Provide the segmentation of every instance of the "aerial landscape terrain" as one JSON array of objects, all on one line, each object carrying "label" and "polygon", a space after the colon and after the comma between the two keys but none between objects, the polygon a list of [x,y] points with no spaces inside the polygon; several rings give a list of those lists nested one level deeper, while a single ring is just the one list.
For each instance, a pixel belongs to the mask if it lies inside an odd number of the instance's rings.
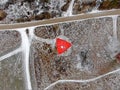
[{"label": "aerial landscape terrain", "polygon": [[1,0],[0,7],[0,90],[120,90],[120,9],[120,0],[5,0]]}]

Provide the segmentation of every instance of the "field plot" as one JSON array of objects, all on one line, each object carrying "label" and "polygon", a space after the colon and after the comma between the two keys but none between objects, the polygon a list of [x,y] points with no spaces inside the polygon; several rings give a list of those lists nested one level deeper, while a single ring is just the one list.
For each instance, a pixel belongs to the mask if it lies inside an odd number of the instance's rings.
[{"label": "field plot", "polygon": [[0,90],[25,90],[24,76],[22,59],[22,53],[20,51],[22,50],[18,47],[20,47],[21,41],[20,33],[16,31],[11,31],[8,30],[4,31],[0,31],[0,57],[1,55],[0,60]]},{"label": "field plot", "polygon": [[0,62],[0,82],[1,80],[0,85],[0,90],[9,90],[7,89],[12,90],[25,90],[24,76],[22,75],[24,74],[23,69],[22,61],[22,57],[21,53],[17,53],[19,54],[16,54],[8,58],[3,60],[3,61]]},{"label": "field plot", "polygon": [[[45,89],[46,90],[62,90],[60,89],[67,90],[86,90],[85,88],[89,88],[91,90],[99,90],[100,85],[97,88],[97,82],[100,82],[103,86],[106,82],[105,87],[101,86],[102,90],[113,90],[115,89],[109,87],[111,86],[113,81],[109,81],[104,82],[104,74],[106,79],[107,78],[109,79],[108,80],[113,76],[111,75],[115,76],[116,80],[118,79],[119,81],[119,73],[110,75],[109,74],[115,70],[119,69],[120,65],[117,59],[115,58],[119,51],[120,46],[119,45],[119,35],[117,38],[117,33],[119,33],[119,29],[117,29],[117,22],[119,22],[119,18],[116,16],[112,17],[97,18],[80,21],[68,22],[59,24],[49,25],[40,27],[36,27],[34,31],[35,36],[34,37],[31,44],[30,61],[31,72],[32,79],[34,75],[34,77],[33,82],[36,83],[39,90]],[[72,46],[69,50],[64,53],[60,55],[58,55],[55,44],[56,38],[61,38],[70,41],[72,44]],[[111,85],[106,84],[111,82]],[[84,85],[81,84],[86,84],[84,89],[84,86]],[[88,83],[90,87],[87,87]],[[115,90],[119,90],[118,86],[117,89]],[[107,75],[108,72],[108,77]],[[115,85],[117,84],[116,82]]]}]

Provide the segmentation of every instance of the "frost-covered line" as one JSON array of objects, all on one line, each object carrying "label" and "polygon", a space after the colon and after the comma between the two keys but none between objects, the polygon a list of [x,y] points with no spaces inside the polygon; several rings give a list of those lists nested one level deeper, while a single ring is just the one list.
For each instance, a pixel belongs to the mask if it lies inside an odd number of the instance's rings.
[{"label": "frost-covered line", "polygon": [[34,36],[34,31],[35,27],[29,27],[29,43],[31,44],[32,43],[32,39],[33,39],[35,35]]},{"label": "frost-covered line", "polygon": [[117,72],[120,71],[120,67],[119,69],[109,72],[105,74],[99,76],[91,79],[81,80],[59,80],[51,84],[44,89],[44,90],[48,90],[50,87],[54,86],[59,83],[64,83],[71,82],[80,83],[84,83],[91,82],[97,80],[106,76]]},{"label": "frost-covered line", "polygon": [[49,44],[53,44],[55,39],[46,39],[35,36],[33,38],[39,41],[48,43]]},{"label": "frost-covered line", "polygon": [[23,55],[23,62],[24,68],[25,72],[24,70],[25,78],[26,85],[25,85],[27,90],[32,90],[31,82],[30,78],[29,65],[29,55],[30,49],[30,45],[28,37],[24,28],[22,29],[24,30],[19,29],[21,30],[17,30],[20,32],[22,40],[22,44],[21,44]]},{"label": "frost-covered line", "polygon": [[21,50],[22,52],[21,48],[19,48],[15,50],[10,52],[10,53],[4,55],[0,57],[0,61],[4,60],[5,59],[14,55],[20,52]]},{"label": "frost-covered line", "polygon": [[114,15],[116,16],[112,16],[113,20],[113,37],[116,41],[117,39],[117,19],[118,15]]},{"label": "frost-covered line", "polygon": [[73,8],[74,0],[72,0],[67,11],[64,15],[65,16],[72,16]]},{"label": "frost-covered line", "polygon": [[59,25],[59,28],[61,32],[61,35],[64,35],[64,30],[62,25]]},{"label": "frost-covered line", "polygon": [[113,17],[112,15],[113,23],[113,36],[108,38],[111,40],[109,40],[108,49],[110,50],[111,54],[111,58],[115,57],[117,53],[118,54],[120,51],[119,46],[120,48],[120,43],[117,37],[118,36],[117,33],[117,19],[118,15],[114,15]]}]

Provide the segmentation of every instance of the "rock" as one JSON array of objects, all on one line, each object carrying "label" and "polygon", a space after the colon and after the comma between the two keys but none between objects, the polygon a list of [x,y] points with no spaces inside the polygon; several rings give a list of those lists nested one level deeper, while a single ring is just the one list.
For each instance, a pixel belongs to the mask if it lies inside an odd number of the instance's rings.
[{"label": "rock", "polygon": [[40,2],[45,3],[49,3],[49,0],[40,0]]},{"label": "rock", "polygon": [[23,0],[29,2],[30,3],[36,1],[34,0]]},{"label": "rock", "polygon": [[103,10],[116,9],[120,8],[120,1],[118,0],[113,0],[109,1],[111,0],[105,0],[107,1],[103,1],[100,6],[99,9],[99,10]]},{"label": "rock", "polygon": [[120,53],[119,53],[114,57],[116,58],[118,63],[120,63]]},{"label": "rock", "polygon": [[69,2],[65,4],[61,7],[62,12],[63,11],[67,11],[68,8],[70,3]]},{"label": "rock", "polygon": [[15,20],[19,23],[22,22],[32,21],[31,20],[30,18],[29,18],[19,18]]},{"label": "rock", "polygon": [[51,18],[51,16],[49,12],[43,12],[40,14],[35,16],[35,20],[38,20],[49,19]]},{"label": "rock", "polygon": [[96,1],[93,1],[89,2],[85,2],[81,3],[79,2],[75,2],[73,10],[74,12],[73,13],[77,14],[91,12],[96,6]]},{"label": "rock", "polygon": [[7,15],[7,13],[5,11],[1,10],[0,11],[0,20],[3,20]]}]

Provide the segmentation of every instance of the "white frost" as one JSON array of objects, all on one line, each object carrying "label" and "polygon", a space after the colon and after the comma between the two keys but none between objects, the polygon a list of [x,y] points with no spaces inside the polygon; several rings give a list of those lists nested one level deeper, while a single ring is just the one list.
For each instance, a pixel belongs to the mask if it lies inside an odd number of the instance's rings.
[{"label": "white frost", "polygon": [[25,72],[25,78],[26,86],[27,90],[32,90],[31,82],[30,78],[29,65],[29,58],[30,46],[29,39],[27,35],[25,30],[27,29],[19,29],[21,30],[17,30],[20,32],[22,40],[22,45],[21,43],[22,47],[21,45],[22,49],[23,55],[23,63],[25,71],[24,74]]},{"label": "white frost", "polygon": [[0,0],[0,5],[6,4],[8,1],[9,0]]},{"label": "white frost", "polygon": [[118,41],[117,34],[117,17],[119,16],[115,15],[117,16],[112,16],[113,20],[113,37],[108,38],[110,39],[108,46],[108,49],[111,53],[111,58],[113,58],[116,54],[120,52],[120,48],[119,50],[120,46],[120,42]]}]

